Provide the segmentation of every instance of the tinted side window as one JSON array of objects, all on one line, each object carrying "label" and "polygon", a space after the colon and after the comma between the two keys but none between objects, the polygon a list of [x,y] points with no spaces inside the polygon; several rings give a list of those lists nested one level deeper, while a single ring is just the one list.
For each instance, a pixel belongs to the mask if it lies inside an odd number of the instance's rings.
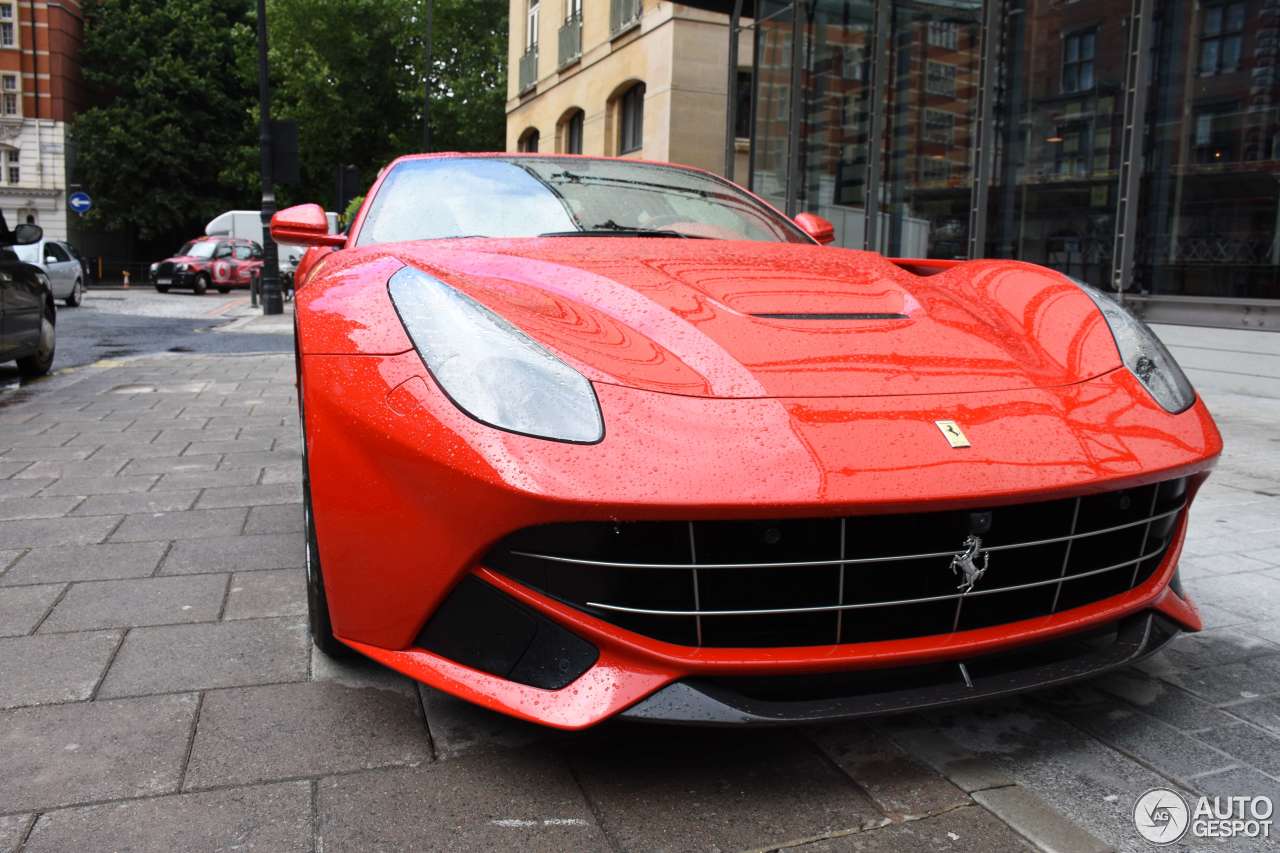
[{"label": "tinted side window", "polygon": [[46,257],[51,259],[55,262],[65,262],[70,261],[69,255],[57,243],[47,243],[45,249]]},{"label": "tinted side window", "polygon": [[243,245],[237,245],[234,250],[234,257],[238,260],[249,260],[252,256],[252,251],[249,246]]},{"label": "tinted side window", "polygon": [[221,258],[230,257],[232,254],[232,246],[224,243],[217,246],[214,256],[216,258]]}]

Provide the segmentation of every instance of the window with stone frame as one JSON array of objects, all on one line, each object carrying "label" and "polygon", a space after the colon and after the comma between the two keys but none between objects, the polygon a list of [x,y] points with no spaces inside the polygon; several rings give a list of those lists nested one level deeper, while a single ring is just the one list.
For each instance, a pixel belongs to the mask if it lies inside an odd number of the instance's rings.
[{"label": "window with stone frame", "polygon": [[16,4],[10,0],[0,0],[0,47],[9,48],[18,47],[17,38]]}]

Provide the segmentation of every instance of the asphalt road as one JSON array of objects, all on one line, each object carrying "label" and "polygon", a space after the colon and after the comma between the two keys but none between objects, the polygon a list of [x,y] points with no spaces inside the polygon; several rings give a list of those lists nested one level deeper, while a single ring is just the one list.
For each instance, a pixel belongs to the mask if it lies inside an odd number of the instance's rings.
[{"label": "asphalt road", "polygon": [[[101,359],[168,352],[197,353],[289,352],[292,347],[292,338],[286,335],[266,334],[222,334],[217,331],[248,311],[249,297],[246,293],[196,295],[184,292],[160,294],[148,287],[125,290],[90,290],[79,308],[58,307],[56,371],[93,363]],[[0,390],[14,386],[19,380],[13,363],[0,364]]]}]

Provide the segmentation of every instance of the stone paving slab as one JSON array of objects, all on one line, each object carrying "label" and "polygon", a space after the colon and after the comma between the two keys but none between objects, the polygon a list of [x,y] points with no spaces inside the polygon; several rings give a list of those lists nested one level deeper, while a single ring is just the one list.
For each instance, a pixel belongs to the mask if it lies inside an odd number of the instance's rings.
[{"label": "stone paving slab", "polygon": [[206,695],[191,757],[186,786],[187,790],[425,763],[430,760],[430,748],[415,698],[390,690],[358,690],[332,681],[210,691]]},{"label": "stone paving slab", "polygon": [[59,583],[73,581],[110,580],[152,576],[169,545],[163,542],[111,543],[95,545],[49,548],[36,548],[25,552],[0,579],[0,586],[38,583]]},{"label": "stone paving slab", "polygon": [[0,638],[21,636],[33,632],[66,589],[65,585],[58,584],[19,587],[7,589],[0,588]]},{"label": "stone paving slab", "polygon": [[256,619],[232,622],[135,628],[130,631],[114,660],[99,692],[103,698],[190,691],[305,680],[309,666],[310,644],[305,622],[293,617],[281,619]]},{"label": "stone paving slab", "polygon": [[53,811],[39,817],[24,848],[24,853],[62,853],[69,850],[115,850],[196,853],[220,853],[231,850],[265,851],[269,853],[306,853],[313,850],[311,786],[307,780],[277,784],[152,798]]},{"label": "stone paving slab", "polygon": [[5,811],[43,811],[60,806],[171,793],[178,789],[197,708],[196,695],[174,695],[136,699],[52,705],[0,711],[0,803]]},{"label": "stone paving slab", "polygon": [[323,779],[318,786],[319,844],[326,850],[361,851],[400,851],[418,849],[466,851],[598,851],[638,849],[610,844],[568,768],[553,755],[515,751],[481,754],[421,767]]},{"label": "stone paving slab", "polygon": [[88,630],[103,628],[154,625],[207,621],[217,619],[225,599],[228,577],[224,575],[204,575],[188,577],[168,577],[86,582],[73,585],[40,627],[42,632]]},{"label": "stone paving slab", "polygon": [[94,631],[0,639],[0,709],[85,700],[91,698],[119,645],[123,631]]},{"label": "stone paving slab", "polygon": [[48,518],[59,518],[73,511],[85,499],[78,497],[69,496],[67,497],[16,497],[0,498],[0,521]]},{"label": "stone paving slab", "polygon": [[17,480],[5,481],[19,484],[24,483],[44,484],[41,489],[41,495],[52,496],[70,495],[75,496],[97,496],[146,492],[154,485],[158,477],[153,475],[125,476],[78,478]]},{"label": "stone paving slab", "polygon": [[635,726],[623,735],[616,730],[592,732],[572,745],[568,754],[575,774],[591,802],[607,835],[624,850],[686,850],[771,848],[796,839],[858,829],[884,821],[884,816],[859,788],[795,732],[698,731]]},{"label": "stone paving slab", "polygon": [[34,819],[34,815],[10,815],[8,816],[0,816],[0,853],[14,853],[25,838]]},{"label": "stone paving slab", "polygon": [[304,537],[299,533],[283,534],[246,535],[175,542],[165,559],[160,570],[163,575],[298,568],[305,564]]},{"label": "stone paving slab", "polygon": [[144,541],[197,539],[235,535],[242,531],[247,512],[244,508],[213,509],[128,515],[112,535],[112,541]]},{"label": "stone paving slab", "polygon": [[136,493],[107,495],[95,495],[84,499],[69,513],[74,516],[151,514],[191,509],[200,495],[196,489],[187,491],[156,491]]},{"label": "stone paving slab", "polygon": [[896,818],[916,817],[968,805],[971,801],[965,792],[951,782],[907,756],[900,748],[865,722],[822,727],[812,732],[811,736],[822,752],[838,767],[851,777],[886,815]]},{"label": "stone paving slab", "polygon": [[287,569],[236,573],[232,578],[223,618],[229,620],[290,616],[303,616],[307,615],[306,578],[304,569]]},{"label": "stone paving slab", "polygon": [[935,853],[958,853],[962,851],[982,851],[986,853],[1021,853],[1032,848],[1007,825],[982,808],[973,805],[948,811],[944,814],[901,823],[894,823],[847,835],[781,848],[796,853]]},{"label": "stone paving slab", "polygon": [[120,524],[121,516],[101,516],[99,517],[38,519],[0,522],[0,548],[5,550],[68,545],[83,545],[101,542]]}]

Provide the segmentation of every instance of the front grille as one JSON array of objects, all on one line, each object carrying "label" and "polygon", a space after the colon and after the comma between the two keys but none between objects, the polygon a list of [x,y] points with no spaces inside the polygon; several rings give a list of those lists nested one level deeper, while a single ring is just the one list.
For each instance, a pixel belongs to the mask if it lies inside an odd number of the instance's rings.
[{"label": "front grille", "polygon": [[155,272],[156,276],[172,276],[175,268],[175,263],[166,261],[157,265]]},{"label": "front grille", "polygon": [[[1186,506],[1187,480],[1177,479],[1155,485],[1077,498],[976,510],[873,516],[743,521],[568,523],[527,528],[504,539],[487,556],[484,564],[550,596],[618,626],[668,643],[711,647],[783,647],[865,642],[947,634],[1053,614],[1122,594],[1147,580],[1161,563]],[[971,534],[981,539],[977,563],[988,567],[970,590],[964,590],[953,564]]]}]

